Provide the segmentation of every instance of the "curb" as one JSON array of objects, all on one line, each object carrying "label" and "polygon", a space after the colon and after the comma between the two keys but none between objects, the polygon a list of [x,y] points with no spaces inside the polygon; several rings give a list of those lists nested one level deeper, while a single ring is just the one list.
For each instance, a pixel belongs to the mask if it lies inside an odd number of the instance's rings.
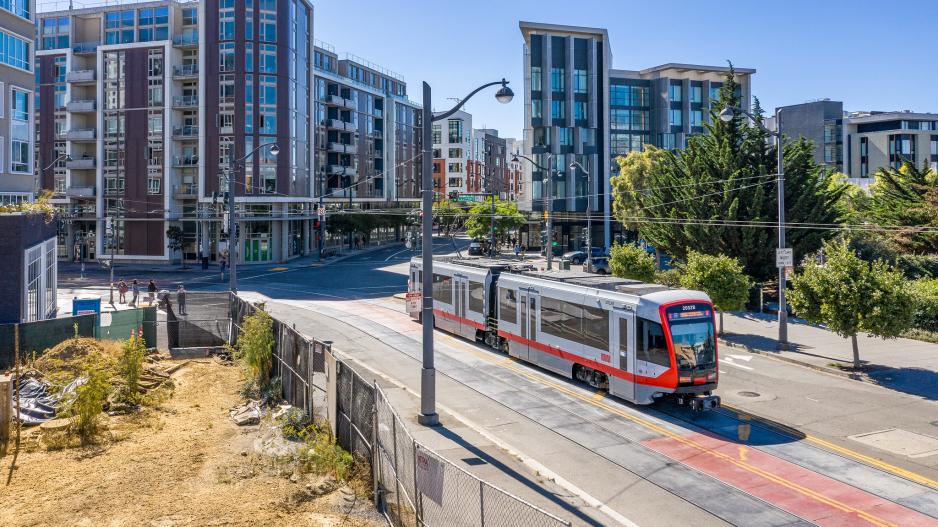
[{"label": "curb", "polygon": [[288,269],[311,268],[322,267],[356,256],[367,254],[390,247],[403,246],[403,242],[393,242],[367,248],[354,253],[349,253],[341,254],[327,258],[321,261],[296,266]]},{"label": "curb", "polygon": [[821,372],[853,380],[864,381],[860,375],[839,370],[780,355],[770,354],[743,344],[736,343],[728,341],[722,338],[718,338],[718,342],[722,345],[743,350],[749,353],[758,355],[775,360],[801,366]]}]

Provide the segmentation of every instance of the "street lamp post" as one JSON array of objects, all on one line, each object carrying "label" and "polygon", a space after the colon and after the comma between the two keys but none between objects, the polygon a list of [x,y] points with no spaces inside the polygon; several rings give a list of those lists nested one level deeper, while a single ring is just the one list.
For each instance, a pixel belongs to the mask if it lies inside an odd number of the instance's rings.
[{"label": "street lamp post", "polygon": [[238,163],[243,161],[264,147],[270,147],[270,154],[276,157],[279,153],[279,146],[275,143],[272,144],[268,143],[259,145],[243,156],[237,159],[234,157],[233,150],[229,157],[228,176],[228,223],[227,227],[228,233],[229,259],[229,288],[231,293],[237,294],[237,261],[236,218],[235,195],[236,186],[235,169]]},{"label": "street lamp post", "polygon": [[[777,169],[778,219],[778,250],[786,249],[785,220],[785,199],[784,182],[785,178],[783,152],[783,141],[780,118],[781,108],[776,109],[775,115],[776,131],[770,130],[750,113],[738,107],[728,105],[719,113],[719,118],[724,122],[731,122],[737,113],[742,113],[755,123],[760,129],[777,138]],[[778,293],[779,297],[778,318],[778,336],[777,349],[782,350],[787,350],[789,346],[788,339],[787,320],[786,285],[786,275],[784,267],[778,267]]]},{"label": "street lamp post", "polygon": [[[546,213],[546,249],[545,249],[548,271],[552,270],[553,243],[552,228],[552,209],[553,205],[552,186],[552,174],[550,169],[543,167],[527,156],[519,154],[514,154],[513,161],[523,159],[531,163],[534,167],[547,174],[543,181],[545,185],[545,199],[547,208]],[[548,165],[551,164],[553,157],[552,153],[547,154]]]},{"label": "street lamp post", "polygon": [[485,84],[475,89],[448,111],[434,116],[432,110],[431,87],[424,81],[423,86],[422,131],[423,150],[422,157],[422,237],[422,312],[421,316],[423,341],[422,346],[423,356],[421,376],[421,412],[418,416],[418,422],[426,426],[434,426],[439,424],[439,417],[435,410],[435,373],[433,349],[433,304],[432,289],[433,285],[432,236],[433,210],[432,143],[432,122],[445,119],[457,112],[470,98],[483,89],[497,85],[501,86],[495,96],[499,102],[505,104],[511,101],[514,95],[506,79]]},{"label": "street lamp post", "polygon": [[586,245],[586,254],[587,272],[592,272],[591,231],[591,212],[592,190],[590,175],[590,172],[583,167],[579,162],[575,161],[570,163],[569,168],[573,170],[578,168],[586,174],[588,191],[587,196],[586,210],[587,222]]}]

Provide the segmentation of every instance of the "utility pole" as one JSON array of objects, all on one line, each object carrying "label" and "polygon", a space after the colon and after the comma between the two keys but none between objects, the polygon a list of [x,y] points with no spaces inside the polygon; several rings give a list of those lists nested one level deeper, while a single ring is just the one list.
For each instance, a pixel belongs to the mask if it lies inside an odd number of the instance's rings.
[{"label": "utility pole", "polygon": [[[488,176],[491,189],[491,195],[492,199],[491,208],[491,229],[490,256],[493,257],[497,256],[496,243],[496,190],[495,171],[490,169],[488,172]],[[491,166],[493,159],[491,155],[491,144],[486,144],[485,150],[486,156],[486,165],[487,167]]]},{"label": "utility pole", "polygon": [[275,143],[266,143],[257,146],[251,151],[239,158],[235,159],[234,148],[232,144],[229,155],[228,178],[228,227],[229,265],[229,288],[231,293],[237,294],[238,290],[237,273],[238,248],[235,197],[236,182],[235,171],[237,164],[246,159],[264,147],[270,147],[270,154],[276,157],[279,153],[279,146]]},{"label": "utility pole", "polygon": [[106,231],[108,242],[110,246],[110,263],[109,300],[110,304],[114,305],[114,274],[115,252],[115,248],[117,240],[117,236],[115,227],[114,217],[109,215],[106,219],[107,226]]},{"label": "utility pole", "polygon": [[572,170],[578,168],[586,174],[587,178],[587,188],[588,188],[586,208],[587,224],[587,230],[585,239],[586,245],[586,254],[587,272],[592,272],[591,230],[591,203],[593,193],[591,183],[591,173],[578,162],[574,161],[569,166]]}]

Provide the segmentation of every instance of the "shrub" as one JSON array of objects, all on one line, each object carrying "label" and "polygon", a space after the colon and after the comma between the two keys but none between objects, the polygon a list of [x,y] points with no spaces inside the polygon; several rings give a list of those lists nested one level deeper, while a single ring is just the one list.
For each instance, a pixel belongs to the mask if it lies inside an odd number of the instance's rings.
[{"label": "shrub", "polygon": [[305,441],[313,430],[311,419],[307,416],[303,410],[294,407],[287,411],[284,415],[280,417],[280,426],[284,437],[288,439],[297,439]]},{"label": "shrub", "polygon": [[912,291],[915,298],[916,309],[914,326],[915,328],[930,331],[938,331],[938,279],[930,279],[926,280],[918,280],[911,282],[912,286]]},{"label": "shrub", "polygon": [[65,415],[72,419],[69,432],[79,437],[83,445],[93,441],[98,432],[99,418],[104,409],[110,387],[106,371],[98,365],[92,365],[82,373],[86,381],[75,389],[74,395],[63,406]]},{"label": "shrub", "polygon": [[614,244],[611,249],[608,261],[612,272],[614,276],[638,280],[645,282],[652,282],[655,278],[655,257],[643,249],[632,244],[624,244],[626,245]]},{"label": "shrub", "polygon": [[681,287],[681,279],[682,273],[680,269],[674,268],[669,269],[656,272],[654,281],[659,284],[673,288],[677,288]]},{"label": "shrub", "polygon": [[143,371],[143,362],[146,351],[146,346],[143,337],[132,334],[128,339],[122,342],[121,353],[118,358],[118,374],[123,383],[117,393],[117,400],[131,404],[138,404],[141,398],[139,382]]},{"label": "shrub", "polygon": [[273,325],[273,318],[260,307],[255,312],[244,319],[243,326],[236,345],[237,353],[245,367],[250,378],[250,382],[254,382],[262,393],[269,385],[273,350],[275,342],[272,329]]},{"label": "shrub", "polygon": [[354,457],[338,445],[328,429],[323,429],[319,427],[309,427],[306,441],[306,445],[300,454],[308,469],[320,474],[330,474],[338,481],[345,481],[354,465]]},{"label": "shrub", "polygon": [[715,309],[720,313],[720,333],[723,333],[723,312],[743,309],[748,298],[750,285],[750,281],[739,261],[733,258],[723,255],[716,256],[690,251],[681,281],[682,286],[688,289],[702,290],[710,296]]}]

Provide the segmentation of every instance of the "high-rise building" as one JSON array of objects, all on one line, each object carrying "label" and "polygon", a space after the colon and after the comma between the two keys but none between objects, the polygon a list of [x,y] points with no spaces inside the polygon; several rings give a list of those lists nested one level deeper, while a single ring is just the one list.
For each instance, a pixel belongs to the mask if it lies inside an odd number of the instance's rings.
[{"label": "high-rise building", "polygon": [[0,204],[30,200],[36,188],[34,174],[34,98],[35,78],[33,73],[34,31],[32,6],[32,0],[8,0],[0,3]]},{"label": "high-rise building", "polygon": [[[75,257],[76,249],[89,259],[114,250],[118,259],[166,262],[176,258],[196,259],[201,253],[215,260],[226,247],[223,210],[231,160],[256,152],[234,166],[241,262],[285,261],[316,248],[318,232],[313,228],[318,200],[369,206],[373,202],[416,198],[419,140],[416,105],[406,100],[406,85],[396,76],[353,56],[338,57],[327,45],[314,46],[313,7],[309,0],[161,0],[39,14],[35,23],[39,38],[36,62],[39,85],[37,167],[42,167],[66,152],[71,158],[38,174],[42,188],[52,190],[68,224],[59,237],[60,257]],[[182,250],[175,252],[165,232],[173,226],[183,230]],[[114,217],[115,243],[108,245],[104,226],[106,217]]]},{"label": "high-rise building", "polygon": [[505,168],[505,175],[507,198],[509,201],[516,202],[523,193],[523,177],[524,173],[522,164],[523,160],[514,156],[523,155],[523,142],[517,139],[511,138],[505,138],[506,145]]},{"label": "high-rise building", "polygon": [[[610,218],[610,177],[618,171],[615,157],[641,150],[646,143],[673,150],[683,148],[689,135],[704,132],[704,124],[709,122],[711,108],[730,68],[672,63],[640,70],[618,70],[612,68],[612,53],[606,29],[523,22],[519,25],[524,39],[524,153],[547,170],[543,171],[525,162],[523,210],[545,211],[548,187],[553,211],[567,213],[568,217],[585,214],[587,196],[591,201],[593,214],[602,214],[606,221],[594,222],[593,240],[603,240],[608,247],[618,227]],[[582,239],[581,230],[587,224],[584,218],[554,221],[553,239],[564,247],[575,248]],[[749,110],[751,69],[735,67],[735,76],[743,109]],[[589,177],[581,171],[567,169],[574,160],[589,171]],[[525,244],[538,245],[540,241],[538,234],[530,232]]]},{"label": "high-rise building", "polygon": [[[849,182],[865,187],[874,182],[873,174],[881,168],[890,167],[898,169],[905,160],[920,166],[925,163],[938,171],[938,114],[903,111],[884,112],[880,111],[865,111],[843,112],[843,102],[823,100],[780,107],[781,132],[790,139],[804,137],[815,145],[815,162],[845,174]],[[766,121],[770,129],[777,130],[774,118]]]},{"label": "high-rise building", "polygon": [[434,185],[435,199],[449,199],[454,195],[468,193],[468,177],[467,173],[472,143],[472,116],[466,112],[461,110],[456,112],[445,120],[432,123],[433,156],[435,161],[434,165],[439,171],[434,173]]}]

